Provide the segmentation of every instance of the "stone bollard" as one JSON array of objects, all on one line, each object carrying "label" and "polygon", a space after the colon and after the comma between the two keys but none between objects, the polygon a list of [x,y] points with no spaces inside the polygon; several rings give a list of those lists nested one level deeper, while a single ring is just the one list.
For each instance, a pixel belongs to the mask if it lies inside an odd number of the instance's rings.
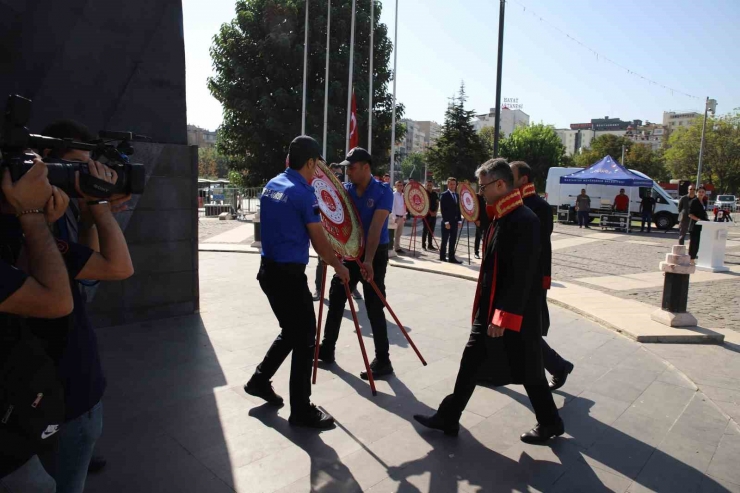
[{"label": "stone bollard", "polygon": [[698,323],[695,317],[686,311],[688,298],[689,276],[695,272],[695,266],[691,265],[691,260],[684,245],[676,245],[672,247],[672,253],[666,254],[666,261],[660,263],[660,269],[665,273],[664,288],[661,309],[655,311],[651,316],[652,320],[673,327],[681,327],[694,326]]},{"label": "stone bollard", "polygon": [[253,219],[254,233],[254,242],[250,245],[255,248],[261,248],[261,228],[260,213],[258,210]]}]

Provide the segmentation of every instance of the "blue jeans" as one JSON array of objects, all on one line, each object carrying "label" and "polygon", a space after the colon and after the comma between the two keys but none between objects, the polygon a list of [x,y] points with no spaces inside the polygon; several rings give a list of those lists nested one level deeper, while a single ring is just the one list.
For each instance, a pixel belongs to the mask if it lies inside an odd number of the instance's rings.
[{"label": "blue jeans", "polygon": [[642,214],[641,233],[643,230],[646,222],[648,229],[648,234],[651,230],[652,220],[652,213],[648,212],[647,213],[643,212]]},{"label": "blue jeans", "polygon": [[57,484],[57,493],[83,493],[85,485],[89,463],[92,456],[94,447],[102,432],[103,422],[103,407],[102,402],[98,402],[95,406],[77,418],[62,424],[59,431],[59,442],[58,451],[40,457],[46,469],[54,478]]},{"label": "blue jeans", "polygon": [[53,493],[57,492],[54,479],[47,473],[39,460],[38,456],[35,455],[22,466],[5,477],[0,478],[0,493],[24,493],[28,492],[39,493]]}]

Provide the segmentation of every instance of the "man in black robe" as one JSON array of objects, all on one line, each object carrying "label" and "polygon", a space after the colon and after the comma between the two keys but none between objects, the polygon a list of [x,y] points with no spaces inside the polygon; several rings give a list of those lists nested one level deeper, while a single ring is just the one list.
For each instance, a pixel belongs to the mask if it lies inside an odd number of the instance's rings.
[{"label": "man in black robe", "polygon": [[[511,162],[515,185],[520,191],[525,206],[536,214],[540,222],[541,253],[540,258],[542,273],[542,337],[547,336],[550,324],[549,311],[547,304],[547,291],[551,286],[551,264],[552,254],[551,237],[553,230],[553,214],[552,207],[536,193],[535,187],[532,181],[532,171],[530,166],[522,161]],[[544,367],[552,376],[550,383],[550,390],[557,390],[564,385],[568,375],[572,372],[574,365],[563,358],[543,339],[542,348]]]},{"label": "man in black robe", "polygon": [[478,372],[487,358],[495,362],[495,385],[523,384],[532,404],[538,423],[533,429],[521,436],[522,442],[540,444],[564,433],[564,427],[546,380],[542,361],[541,302],[540,226],[536,215],[523,205],[520,192],[515,188],[511,168],[504,159],[494,159],[483,164],[476,173],[492,222],[485,236],[484,256],[474,302],[471,334],[463,354],[453,394],[446,397],[433,416],[415,415],[416,420],[427,427],[444,431],[447,435],[458,435],[460,417],[475,389]]}]

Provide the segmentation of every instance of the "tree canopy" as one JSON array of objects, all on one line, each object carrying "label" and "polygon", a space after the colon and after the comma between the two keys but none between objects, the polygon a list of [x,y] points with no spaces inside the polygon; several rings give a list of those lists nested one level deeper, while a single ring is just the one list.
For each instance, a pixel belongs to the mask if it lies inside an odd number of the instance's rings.
[{"label": "tree canopy", "polygon": [[[224,121],[219,130],[219,151],[228,156],[244,156],[243,164],[249,183],[255,185],[263,183],[284,169],[285,157],[291,140],[301,132],[305,2],[295,0],[236,0],[236,16],[230,23],[224,24],[213,40],[211,54],[215,75],[207,81],[210,91],[223,107]],[[329,82],[327,162],[340,161],[345,153],[347,89],[351,19],[351,2],[332,2]],[[392,111],[392,96],[387,89],[392,76],[389,64],[392,48],[386,25],[380,22],[382,3],[375,0],[373,73],[373,132],[372,153],[376,168],[382,169],[389,158]],[[309,7],[310,28],[308,64],[306,133],[321,143],[323,130],[327,11],[325,4],[310,2]],[[354,85],[360,146],[367,147],[368,119],[368,90],[370,22],[370,0],[358,0],[357,5],[354,59]],[[403,106],[399,104],[396,109],[398,122],[403,115]],[[403,138],[403,128],[397,125],[397,137]]]},{"label": "tree canopy", "polygon": [[453,97],[446,111],[444,124],[440,135],[435,145],[427,151],[427,158],[435,180],[440,181],[452,175],[461,181],[468,180],[474,180],[474,174],[477,167],[490,157],[487,153],[485,144],[474,128],[472,121],[475,115],[473,111],[465,109],[465,103],[467,99],[463,82],[457,96]]},{"label": "tree canopy", "polygon": [[425,154],[423,153],[411,153],[402,160],[400,164],[401,178],[405,180],[412,179],[421,182],[427,181],[424,177],[424,173],[426,161]]},{"label": "tree canopy", "polygon": [[[707,121],[701,179],[702,183],[713,183],[717,188],[719,193],[734,193],[740,191],[740,113],[733,113],[717,118],[709,118]],[[666,165],[670,170],[675,178],[695,181],[698,169],[699,151],[703,117],[695,119],[691,126],[678,129],[671,134],[665,154]]]},{"label": "tree canopy", "polygon": [[[662,150],[652,150],[651,146],[635,142],[627,137],[606,134],[595,138],[591,142],[590,146],[574,156],[574,165],[582,167],[588,167],[608,155],[616,160],[629,169],[633,169],[641,172],[655,180],[661,181],[670,179],[670,174],[666,168],[664,162]],[[624,162],[622,162],[622,145],[625,149]]]},{"label": "tree canopy", "polygon": [[502,140],[500,146],[500,154],[510,162],[515,161],[524,161],[532,168],[534,184],[539,189],[544,188],[549,167],[564,165],[563,159],[565,154],[565,148],[553,127],[541,123],[528,126],[521,126],[516,128],[509,137]]}]

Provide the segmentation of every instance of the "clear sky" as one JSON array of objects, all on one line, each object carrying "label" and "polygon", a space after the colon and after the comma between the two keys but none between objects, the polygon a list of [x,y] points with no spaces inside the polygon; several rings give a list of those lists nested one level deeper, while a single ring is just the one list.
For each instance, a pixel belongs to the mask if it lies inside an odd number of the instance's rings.
[{"label": "clear sky", "polygon": [[[605,116],[661,122],[663,111],[703,110],[703,98],[707,96],[718,100],[718,114],[727,113],[740,105],[740,0],[509,0],[506,6],[502,97],[517,97],[532,122],[542,122],[560,127]],[[406,116],[415,120],[435,120],[442,124],[447,101],[465,80],[469,107],[482,113],[494,107],[499,5],[498,0],[399,0],[398,79],[397,98],[406,105]],[[221,122],[221,107],[206,88],[206,79],[212,73],[208,48],[220,25],[234,17],[234,0],[183,0],[187,79],[188,122],[214,130]],[[606,61],[559,33],[557,28],[615,62],[662,85],[702,98],[694,99],[656,86]],[[395,2],[384,0],[382,19],[393,37]]]}]

